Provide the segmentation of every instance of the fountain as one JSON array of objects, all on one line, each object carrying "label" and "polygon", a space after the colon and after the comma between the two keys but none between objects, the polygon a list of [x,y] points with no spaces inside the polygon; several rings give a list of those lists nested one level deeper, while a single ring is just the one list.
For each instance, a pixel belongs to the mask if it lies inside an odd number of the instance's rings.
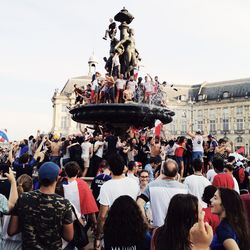
[{"label": "fountain", "polygon": [[[149,104],[142,103],[140,97],[138,102],[120,103],[109,103],[87,104],[76,107],[70,110],[73,120],[79,123],[89,124],[93,125],[96,124],[103,125],[108,124],[121,133],[125,131],[131,126],[138,128],[153,127],[156,119],[159,119],[163,124],[170,123],[175,113],[164,106],[160,106],[162,97],[160,93],[156,93]],[[132,29],[128,27],[134,18],[124,7],[114,18],[116,21],[120,22],[119,28],[120,32],[120,40],[115,38],[116,30],[112,30],[113,34],[110,35],[111,42],[110,43],[110,56],[107,62],[112,62],[115,53],[118,53],[120,64],[120,71],[127,79],[134,74],[135,69],[138,67],[140,59],[139,54],[135,46],[134,33]],[[105,66],[110,76],[115,76],[112,67]]]}]

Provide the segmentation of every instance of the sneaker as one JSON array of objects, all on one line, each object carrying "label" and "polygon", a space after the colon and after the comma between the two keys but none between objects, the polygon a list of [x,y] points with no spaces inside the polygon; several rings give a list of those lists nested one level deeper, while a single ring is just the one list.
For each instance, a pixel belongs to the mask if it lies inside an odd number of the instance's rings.
[{"label": "sneaker", "polygon": [[105,40],[107,40],[107,38],[105,37],[102,38]]}]

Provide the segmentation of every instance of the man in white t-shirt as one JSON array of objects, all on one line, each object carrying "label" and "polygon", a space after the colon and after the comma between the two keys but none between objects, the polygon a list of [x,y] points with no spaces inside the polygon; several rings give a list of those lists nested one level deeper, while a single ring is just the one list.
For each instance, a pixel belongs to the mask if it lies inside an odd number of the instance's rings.
[{"label": "man in white t-shirt", "polygon": [[124,79],[124,75],[122,74],[120,74],[118,79],[117,79],[115,83],[116,87],[116,97],[115,99],[116,103],[120,103],[122,101],[123,93],[125,87],[126,81]]},{"label": "man in white t-shirt", "polygon": [[192,164],[193,166],[194,174],[189,176],[185,178],[184,185],[186,185],[189,193],[197,197],[203,208],[207,208],[207,204],[201,200],[204,192],[205,187],[211,185],[211,184],[208,179],[203,176],[202,173],[202,161],[199,159],[195,159]]},{"label": "man in white t-shirt", "polygon": [[195,134],[191,132],[187,132],[187,133],[192,139],[193,146],[192,155],[192,160],[199,159],[201,159],[203,162],[203,156],[204,152],[203,143],[205,137],[207,137],[207,135],[201,135],[201,131],[199,128],[195,133]]},{"label": "man in white t-shirt", "polygon": [[81,159],[82,158],[84,165],[84,170],[82,174],[83,177],[85,177],[87,173],[89,166],[90,160],[93,155],[93,143],[92,145],[89,141],[90,139],[90,135],[86,135],[84,139],[84,141],[81,145],[82,151]]},{"label": "man in white t-shirt", "polygon": [[163,172],[161,178],[154,181],[150,182],[138,199],[137,202],[141,210],[146,219],[146,217],[144,209],[144,205],[149,201],[151,206],[153,221],[153,225],[156,227],[163,226],[164,222],[168,209],[170,201],[174,195],[182,193],[187,195],[188,191],[185,185],[177,181],[178,168],[178,164],[173,159],[168,159],[163,165]]},{"label": "man in white t-shirt", "polygon": [[145,103],[149,103],[151,102],[151,98],[153,90],[153,86],[152,77],[149,81],[148,79],[148,76],[145,76],[145,82],[143,83],[144,91],[144,99]]},{"label": "man in white t-shirt", "polygon": [[129,81],[127,83],[127,88],[129,86],[134,95],[135,95],[135,94],[137,87],[137,83],[134,79],[134,76],[130,76]]},{"label": "man in white t-shirt", "polygon": [[99,134],[97,138],[97,140],[94,144],[94,149],[93,164],[92,175],[95,176],[96,176],[97,172],[98,172],[99,166],[103,158],[104,144],[105,144],[104,139],[102,134]]},{"label": "man in white t-shirt", "polygon": [[100,190],[100,194],[98,198],[100,204],[100,208],[97,223],[97,229],[95,235],[95,240],[96,238],[95,244],[98,245],[100,244],[101,235],[103,231],[103,226],[105,222],[106,216],[109,209],[115,200],[119,197],[123,195],[127,195],[132,197],[135,201],[140,192],[140,188],[138,183],[132,178],[124,177],[123,172],[125,164],[121,156],[117,154],[113,154],[115,155],[110,155],[108,161],[110,166],[110,170],[112,174],[112,179],[108,181],[103,184]]}]

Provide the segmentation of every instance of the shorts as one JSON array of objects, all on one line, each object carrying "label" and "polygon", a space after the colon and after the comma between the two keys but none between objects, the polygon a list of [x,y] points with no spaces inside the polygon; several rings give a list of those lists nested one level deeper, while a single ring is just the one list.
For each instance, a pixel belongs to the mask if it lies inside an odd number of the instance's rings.
[{"label": "shorts", "polygon": [[199,151],[194,151],[196,152],[192,152],[192,160],[199,159],[203,162],[203,152]]},{"label": "shorts", "polygon": [[84,157],[82,158],[84,163],[84,168],[89,168],[90,160],[90,158],[88,157]]}]

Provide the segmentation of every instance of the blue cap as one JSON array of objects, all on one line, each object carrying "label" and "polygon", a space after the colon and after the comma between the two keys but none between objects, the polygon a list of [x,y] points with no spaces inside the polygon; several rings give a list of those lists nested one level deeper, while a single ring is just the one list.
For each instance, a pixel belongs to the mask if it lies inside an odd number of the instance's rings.
[{"label": "blue cap", "polygon": [[56,180],[59,174],[60,169],[57,164],[56,164],[52,162],[45,162],[44,165],[43,163],[39,169],[38,174],[39,180],[41,180],[41,181],[46,179],[52,182]]}]

